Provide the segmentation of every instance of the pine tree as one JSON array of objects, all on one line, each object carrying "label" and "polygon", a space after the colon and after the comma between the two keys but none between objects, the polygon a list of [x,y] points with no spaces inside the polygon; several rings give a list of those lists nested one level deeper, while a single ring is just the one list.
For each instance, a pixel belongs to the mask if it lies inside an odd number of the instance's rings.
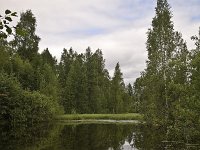
[{"label": "pine tree", "polygon": [[87,94],[88,96],[87,89],[87,82],[86,73],[86,69],[83,62],[83,57],[82,55],[78,55],[76,58],[76,60],[72,63],[66,83],[63,102],[66,114],[67,113],[88,113],[88,101]]},{"label": "pine tree", "polygon": [[124,94],[124,112],[137,112],[138,111],[137,104],[133,96],[133,88],[131,84],[129,83],[126,87],[126,92]]},{"label": "pine tree", "polygon": [[56,72],[57,62],[56,58],[52,56],[48,49],[47,47],[41,54],[42,60],[44,65],[46,63],[50,65],[54,71],[55,72]]},{"label": "pine tree", "polygon": [[108,78],[108,73],[105,68],[105,60],[103,59],[103,55],[101,51],[101,50],[98,49],[94,54],[91,52],[90,48],[88,48],[85,53],[86,63],[87,73],[86,71],[88,82],[88,95],[90,112],[93,113],[102,113],[107,111],[107,103],[106,96],[108,95],[107,90],[109,90],[105,88],[105,86],[108,87],[108,85],[107,83],[109,79]]},{"label": "pine tree", "polygon": [[77,55],[77,53],[72,50],[74,49],[70,48],[69,52],[67,49],[63,49],[63,53],[62,53],[60,62],[58,66],[58,70],[59,74],[58,79],[59,77],[59,82],[62,88],[63,86],[63,89],[66,85],[66,82],[69,72],[71,68],[71,66],[75,59]]},{"label": "pine tree", "polygon": [[123,112],[123,106],[124,102],[123,101],[123,97],[125,86],[120,68],[120,67],[119,63],[117,63],[115,68],[114,75],[111,82],[111,92],[110,107],[110,111],[113,113],[119,113]]},{"label": "pine tree", "polygon": [[41,66],[40,75],[39,77],[38,77],[40,81],[39,82],[39,89],[41,93],[48,96],[53,98],[53,99],[58,101],[59,100],[58,97],[58,82],[57,77],[54,71],[50,65],[46,63],[45,64]]}]

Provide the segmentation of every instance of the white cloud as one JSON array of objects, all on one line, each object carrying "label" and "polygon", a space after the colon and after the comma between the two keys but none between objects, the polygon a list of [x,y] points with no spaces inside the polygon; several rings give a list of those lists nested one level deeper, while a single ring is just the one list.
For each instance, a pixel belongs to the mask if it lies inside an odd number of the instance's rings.
[{"label": "white cloud", "polygon": [[[194,47],[193,41],[191,41],[191,36],[196,35],[197,35],[198,31],[198,29],[200,26],[200,1],[198,0],[189,0],[191,1],[184,0],[180,0],[172,1],[174,0],[169,0],[170,5],[171,3],[172,8],[173,18],[175,29],[176,30],[182,33],[184,40],[186,40],[189,49],[195,48]],[[196,20],[192,19],[196,16]]]}]

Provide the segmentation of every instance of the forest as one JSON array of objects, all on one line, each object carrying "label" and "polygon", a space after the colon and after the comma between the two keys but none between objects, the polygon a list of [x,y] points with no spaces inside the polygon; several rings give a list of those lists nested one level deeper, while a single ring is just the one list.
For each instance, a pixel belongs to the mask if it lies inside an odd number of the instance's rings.
[{"label": "forest", "polygon": [[[52,56],[48,48],[39,53],[39,47],[40,37],[36,35],[36,19],[31,10],[21,13],[20,20],[16,25],[13,39],[9,42],[6,31],[2,30],[4,25],[9,35],[11,32],[6,24],[1,23],[0,54],[0,119],[12,122],[36,122],[50,120],[57,115],[62,114],[86,114],[111,113],[115,114],[136,112],[144,115],[144,119],[147,124],[155,125],[159,126],[166,125],[168,130],[175,130],[182,134],[187,134],[200,135],[200,75],[200,30],[197,36],[193,35],[190,39],[194,41],[195,49],[188,49],[186,41],[182,38],[182,34],[174,29],[174,24],[172,20],[173,15],[170,6],[166,0],[157,0],[157,5],[155,9],[155,15],[152,21],[151,28],[148,29],[147,34],[146,48],[147,52],[146,69],[141,72],[141,76],[132,84],[125,85],[119,63],[117,63],[112,78],[105,66],[105,62],[102,51],[99,49],[93,52],[88,46],[84,53],[77,53],[73,48],[67,49],[64,48],[59,61],[53,56]],[[12,14],[8,10],[5,15]],[[11,21],[8,17],[6,21]]]},{"label": "forest", "polygon": [[112,78],[110,76],[107,69],[105,69],[105,61],[101,50],[99,49],[94,52],[93,53],[89,46],[84,53],[79,54],[71,48],[68,50],[64,48],[59,61],[49,53],[48,47],[39,54],[39,47],[40,37],[37,36],[35,32],[36,28],[36,19],[30,9],[20,15],[20,20],[17,25],[13,40],[9,41],[3,36],[1,36],[0,59],[0,99],[0,118],[4,120],[8,120],[12,122],[33,121],[41,121],[51,119],[53,116],[64,113],[116,113],[132,112],[136,111],[133,101],[133,90],[131,84],[125,86],[119,63],[116,64],[114,74]]}]

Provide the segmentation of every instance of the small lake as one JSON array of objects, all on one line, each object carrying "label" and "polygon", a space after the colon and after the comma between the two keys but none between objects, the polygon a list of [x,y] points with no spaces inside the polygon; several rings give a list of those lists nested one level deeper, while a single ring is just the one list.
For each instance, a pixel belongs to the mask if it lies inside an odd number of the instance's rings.
[{"label": "small lake", "polygon": [[136,124],[128,122],[117,123],[107,122],[83,122],[66,122],[64,123],[38,124],[39,125],[23,125],[12,127],[5,125],[0,125],[0,150],[166,150],[199,150],[199,147],[196,142],[191,143],[186,143],[182,141],[166,141],[166,132],[161,128],[156,128],[148,127],[144,125],[140,124]]}]

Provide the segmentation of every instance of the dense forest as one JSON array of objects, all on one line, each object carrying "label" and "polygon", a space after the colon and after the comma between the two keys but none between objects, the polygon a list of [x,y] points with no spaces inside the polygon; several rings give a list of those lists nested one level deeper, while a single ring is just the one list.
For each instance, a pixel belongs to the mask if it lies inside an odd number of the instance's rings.
[{"label": "dense forest", "polygon": [[[19,21],[16,27],[13,40],[9,41],[5,35],[1,36],[0,43],[0,119],[11,121],[39,121],[48,120],[56,115],[64,113],[119,113],[138,112],[144,115],[144,119],[148,124],[159,125],[167,125],[167,131],[172,130],[181,131],[180,134],[195,135],[199,135],[200,129],[200,67],[200,30],[198,36],[194,36],[190,39],[194,40],[195,49],[189,50],[186,42],[182,37],[180,32],[175,31],[172,16],[171,7],[166,0],[157,0],[157,5],[155,11],[155,16],[152,21],[151,28],[148,29],[146,47],[148,53],[148,57],[146,63],[146,68],[136,80],[133,85],[129,84],[125,85],[119,63],[117,63],[115,69],[113,77],[110,77],[108,70],[105,67],[105,61],[101,50],[99,49],[94,52],[88,47],[84,53],[79,54],[71,48],[68,50],[64,48],[59,61],[49,53],[48,48],[39,54],[39,46],[40,38],[35,34],[36,26],[36,19],[30,10],[22,13]],[[5,34],[2,30],[0,34]],[[7,26],[8,32],[10,31]]]},{"label": "dense forest", "polygon": [[0,109],[0,118],[4,120],[15,121],[37,121],[51,119],[54,115],[62,113],[116,113],[133,112],[135,108],[133,101],[132,85],[125,86],[119,63],[116,64],[114,74],[112,78],[109,75],[108,70],[105,69],[105,61],[101,50],[99,49],[94,52],[88,47],[84,53],[79,54],[71,48],[68,50],[64,48],[59,61],[49,53],[48,48],[39,54],[39,46],[40,39],[36,34],[36,19],[30,9],[28,11],[21,13],[20,21],[17,24],[13,40],[8,42],[7,38],[1,35],[0,44]]}]

